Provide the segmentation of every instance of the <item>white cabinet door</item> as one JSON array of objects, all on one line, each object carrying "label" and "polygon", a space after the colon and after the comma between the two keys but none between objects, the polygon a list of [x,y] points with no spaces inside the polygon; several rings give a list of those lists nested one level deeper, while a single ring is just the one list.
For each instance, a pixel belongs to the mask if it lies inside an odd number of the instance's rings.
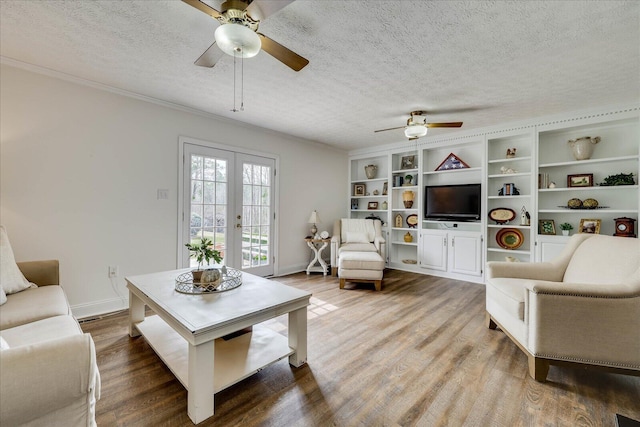
[{"label": "white cabinet door", "polygon": [[546,262],[553,261],[557,257],[558,257],[565,247],[570,237],[563,237],[555,236],[551,237],[543,236],[538,236],[536,255],[536,262]]},{"label": "white cabinet door", "polygon": [[449,234],[450,246],[450,272],[478,276],[482,274],[482,267],[481,252],[482,250],[481,237],[479,233],[473,233],[455,232]]},{"label": "white cabinet door", "polygon": [[447,270],[448,247],[447,246],[447,232],[445,231],[433,230],[423,231],[420,239],[421,251],[420,257],[421,261],[421,267],[436,270],[443,271]]}]

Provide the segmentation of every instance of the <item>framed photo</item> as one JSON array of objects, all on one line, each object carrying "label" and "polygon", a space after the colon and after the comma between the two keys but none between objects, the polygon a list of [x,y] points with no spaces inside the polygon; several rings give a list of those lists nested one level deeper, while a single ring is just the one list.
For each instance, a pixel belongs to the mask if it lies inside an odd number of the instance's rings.
[{"label": "framed photo", "polygon": [[386,180],[383,185],[382,195],[388,195],[388,183]]},{"label": "framed photo", "polygon": [[601,221],[600,219],[581,219],[578,231],[581,233],[598,234],[600,233]]},{"label": "framed photo", "polygon": [[352,210],[356,210],[359,209],[359,200],[357,199],[351,199],[351,208]]},{"label": "framed photo", "polygon": [[550,219],[543,219],[539,220],[539,234],[544,235],[556,235],[555,223],[554,220]]},{"label": "framed photo", "polygon": [[593,186],[593,174],[576,174],[572,175],[567,175],[567,187],[589,187]]},{"label": "framed photo", "polygon": [[403,156],[401,159],[401,169],[413,169],[416,167],[415,160],[415,155],[412,155],[408,156]]},{"label": "framed photo", "polygon": [[354,196],[365,196],[366,189],[366,185],[364,184],[354,184]]},{"label": "framed photo", "polygon": [[368,209],[370,210],[374,210],[378,209],[378,202],[376,201],[370,201],[372,202],[368,202]]}]

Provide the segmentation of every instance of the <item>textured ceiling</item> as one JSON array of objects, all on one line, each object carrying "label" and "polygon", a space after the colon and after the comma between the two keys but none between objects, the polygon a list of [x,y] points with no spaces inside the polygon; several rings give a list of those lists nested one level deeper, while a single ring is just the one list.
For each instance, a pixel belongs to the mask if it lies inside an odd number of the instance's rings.
[{"label": "textured ceiling", "polygon": [[[349,150],[404,141],[402,129],[374,134],[373,130],[404,125],[410,111],[421,109],[434,112],[429,121],[464,121],[463,130],[483,127],[522,119],[599,106],[640,102],[640,1],[520,1],[298,0],[264,20],[259,31],[308,59],[311,63],[297,74],[264,52],[244,63],[244,112],[233,112],[233,58],[225,55],[213,69],[198,67],[192,64],[211,43],[217,22],[181,1],[1,1],[0,6],[0,56],[95,82]],[[442,135],[455,130],[430,129],[429,135]],[[213,0],[208,2],[218,8],[220,2]]]}]

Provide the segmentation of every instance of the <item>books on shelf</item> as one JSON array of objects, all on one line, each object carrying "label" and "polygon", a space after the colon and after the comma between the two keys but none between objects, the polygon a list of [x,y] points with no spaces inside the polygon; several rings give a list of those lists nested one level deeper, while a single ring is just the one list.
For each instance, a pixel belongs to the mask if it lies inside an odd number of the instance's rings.
[{"label": "books on shelf", "polygon": [[547,173],[542,173],[538,174],[538,188],[540,189],[544,189],[549,188],[550,181],[549,178],[549,174]]}]

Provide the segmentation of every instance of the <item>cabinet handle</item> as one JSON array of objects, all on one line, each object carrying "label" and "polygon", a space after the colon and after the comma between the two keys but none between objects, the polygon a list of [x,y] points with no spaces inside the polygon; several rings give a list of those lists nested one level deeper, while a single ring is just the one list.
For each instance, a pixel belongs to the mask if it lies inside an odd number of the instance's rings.
[{"label": "cabinet handle", "polygon": [[454,247],[455,245],[455,237],[452,237],[451,242],[451,246]]},{"label": "cabinet handle", "polygon": [[443,240],[443,246],[445,246],[446,248],[447,244],[447,239],[446,236]]}]

